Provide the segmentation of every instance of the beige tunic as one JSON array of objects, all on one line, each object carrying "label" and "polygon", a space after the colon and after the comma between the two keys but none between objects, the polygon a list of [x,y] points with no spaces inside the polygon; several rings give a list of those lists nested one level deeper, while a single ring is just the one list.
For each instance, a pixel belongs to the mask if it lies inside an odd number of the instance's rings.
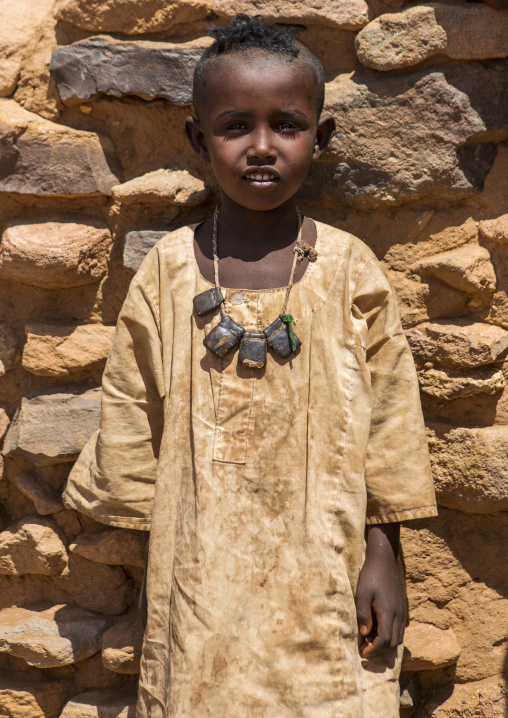
[{"label": "beige tunic", "polygon": [[[70,477],[65,496],[67,504],[108,525],[151,530],[148,576],[148,623],[143,647],[138,718],[373,718],[398,716],[398,662],[394,652],[366,662],[359,655],[354,593],[363,559],[365,523],[388,522],[435,515],[436,509],[415,371],[391,289],[374,255],[362,242],[346,233],[316,222],[318,258],[292,290],[288,311],[295,317],[302,348],[285,361],[270,350],[265,370],[241,368],[234,350],[223,361],[204,348],[203,337],[220,319],[218,311],[199,319],[192,315],[192,297],[212,286],[200,275],[194,255],[192,230],[188,226],[166,236],[149,254],[132,283],[122,310],[104,376],[101,430],[86,446]],[[284,288],[264,290],[225,289],[227,313],[248,331],[262,332],[281,312]]]}]

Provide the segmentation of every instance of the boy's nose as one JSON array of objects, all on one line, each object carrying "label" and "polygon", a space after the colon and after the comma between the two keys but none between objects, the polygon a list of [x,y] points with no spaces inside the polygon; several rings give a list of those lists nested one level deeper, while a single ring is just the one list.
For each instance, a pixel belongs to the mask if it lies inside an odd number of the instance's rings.
[{"label": "boy's nose", "polygon": [[265,161],[268,159],[276,159],[276,152],[270,141],[270,133],[264,130],[260,130],[252,135],[252,145],[248,148],[247,156],[249,160],[255,160],[256,159]]}]

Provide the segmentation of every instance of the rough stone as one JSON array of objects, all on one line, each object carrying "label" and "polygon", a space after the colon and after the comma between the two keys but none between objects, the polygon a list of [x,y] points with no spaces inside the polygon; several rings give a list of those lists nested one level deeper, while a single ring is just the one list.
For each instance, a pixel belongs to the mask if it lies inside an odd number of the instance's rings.
[{"label": "rough stone", "polygon": [[0,97],[9,96],[14,92],[17,84],[22,64],[34,45],[40,39],[41,27],[46,17],[52,13],[54,0],[42,0],[35,2],[31,0],[2,0],[0,7]]},{"label": "rough stone", "polygon": [[123,257],[123,265],[132,271],[137,272],[144,258],[160,239],[166,235],[167,231],[145,230],[131,230],[125,234]]},{"label": "rough stone", "polygon": [[[340,76],[327,85],[326,108],[335,116],[339,130],[332,140],[330,147],[316,167],[324,176],[315,182],[324,196],[332,194],[342,202],[363,209],[406,202],[428,197],[441,201],[458,202],[481,191],[485,178],[497,154],[491,140],[508,136],[508,76],[504,62],[496,61],[484,66],[478,63],[445,67],[438,71],[418,71],[388,76],[366,70]],[[335,163],[331,170],[326,169],[330,162]],[[492,95],[500,99],[493,104]],[[467,144],[474,137],[477,143]]]},{"label": "rough stone", "polygon": [[88,371],[102,369],[105,365],[115,327],[96,324],[49,324],[37,323],[26,326],[27,341],[24,347],[22,363],[24,369],[33,374],[41,376],[65,376],[73,372],[86,370]]},{"label": "rough stone", "polygon": [[[452,628],[461,647],[461,654],[455,667],[446,673],[459,682],[475,681],[504,672],[506,658],[506,627],[508,623],[508,602],[502,599],[508,592],[508,574],[499,567],[504,565],[505,547],[508,541],[508,514],[504,512],[488,515],[470,515],[440,507],[439,515],[431,519],[409,522],[402,530],[411,620],[427,624],[431,623],[443,630]],[[435,680],[431,671],[421,676],[427,683],[421,699],[433,689],[428,682]],[[435,673],[437,680],[444,675],[440,671]]]},{"label": "rough stone", "polygon": [[159,169],[112,188],[112,195],[116,200],[128,205],[138,202],[152,202],[156,201],[183,206],[195,206],[200,204],[208,198],[209,192],[205,187],[203,181],[194,177],[185,170],[172,171],[164,169]]},{"label": "rough stone", "polygon": [[128,686],[117,689],[103,689],[87,691],[74,697],[65,706],[60,718],[135,718],[136,713],[137,693],[137,688]]},{"label": "rough stone", "polygon": [[508,214],[505,214],[495,219],[489,220],[484,220],[479,223],[479,235],[485,240],[494,241],[503,245],[508,243]]},{"label": "rough stone", "polygon": [[81,393],[75,392],[50,391],[30,395],[22,399],[20,409],[12,421],[4,441],[3,453],[8,456],[23,456],[37,465],[45,465],[71,461],[77,459],[81,450],[94,431],[98,429],[100,416],[100,389],[96,388]]},{"label": "rough stone", "polygon": [[6,413],[5,408],[0,405],[0,439],[2,439],[6,432],[9,426],[10,422],[7,412]]},{"label": "rough stone", "polygon": [[245,0],[239,2],[235,0],[214,0],[213,7],[214,12],[223,17],[231,18],[238,13],[260,14],[266,19],[279,22],[286,22],[305,25],[314,24],[357,31],[368,23],[368,7],[364,0],[310,0],[306,2],[299,0],[257,0],[253,3]]},{"label": "rough stone", "polygon": [[461,368],[474,368],[488,365],[497,361],[508,348],[508,331],[500,327],[484,323],[474,322],[465,318],[457,318],[454,324],[449,324],[445,320],[432,323],[425,323],[405,332],[415,359],[425,362],[429,361]]},{"label": "rough stone", "polygon": [[56,605],[41,611],[22,608],[7,608],[0,611],[0,651],[23,659],[30,665],[40,668],[49,668],[68,665],[92,655],[100,650],[102,635],[112,622],[107,617],[74,605]]},{"label": "rough stone", "polygon": [[505,426],[492,426],[477,428],[452,427],[444,424],[435,424],[429,431],[429,442],[434,480],[439,505],[470,513],[489,513],[508,510],[508,469],[506,458],[508,451],[508,433]]},{"label": "rough stone", "polygon": [[407,277],[405,272],[387,270],[389,279],[396,292],[403,325],[406,328],[412,327],[428,320],[436,320],[443,317],[460,317],[469,313],[467,306],[467,295],[431,277],[423,279],[417,276]]},{"label": "rough stone", "polygon": [[51,718],[59,715],[66,701],[67,686],[64,681],[29,677],[30,676],[17,677],[10,675],[3,675],[0,679],[0,715],[6,718]]},{"label": "rough stone", "polygon": [[111,615],[123,614],[130,606],[134,598],[134,589],[122,567],[105,565],[90,561],[76,554],[70,552],[68,567],[61,576],[52,579],[66,591],[74,603],[91,610]]},{"label": "rough stone", "polygon": [[124,616],[111,628],[104,634],[102,642],[102,662],[105,667],[114,672],[124,674],[138,674],[140,669],[139,665],[140,661],[144,629],[137,610]]},{"label": "rough stone", "polygon": [[30,473],[21,473],[12,477],[12,481],[22,494],[32,501],[37,511],[41,515],[46,515],[58,513],[64,509],[61,495],[55,489],[38,477]]},{"label": "rough stone", "polygon": [[33,516],[26,516],[21,519],[13,526],[0,533],[0,574],[11,575],[37,574],[42,575],[60,575],[67,565],[67,551],[61,535],[56,526],[51,520]]},{"label": "rough stone", "polygon": [[91,561],[112,565],[130,565],[144,567],[145,563],[144,556],[144,543],[142,532],[113,528],[107,528],[100,531],[93,531],[80,534],[69,548],[73,552]]},{"label": "rough stone", "polygon": [[67,222],[49,222],[26,224],[16,224],[5,228],[0,246],[0,276],[7,279],[52,289],[85,285],[96,282],[104,275],[111,241],[110,231],[99,222],[90,219],[87,223]]},{"label": "rough stone", "polygon": [[68,104],[77,104],[101,94],[117,97],[135,95],[147,100],[163,98],[178,106],[190,105],[192,101],[192,82],[194,67],[205,49],[212,41],[206,38],[177,44],[139,40],[134,42],[122,41],[106,36],[98,36],[57,48],[53,53],[49,70],[56,83],[61,100]]},{"label": "rough stone", "polygon": [[411,622],[406,630],[404,638],[404,653],[402,670],[432,670],[452,665],[457,662],[461,650],[454,633],[452,629],[442,630],[432,625],[415,622]]},{"label": "rough stone", "polygon": [[493,395],[504,389],[506,383],[502,369],[481,372],[477,372],[471,377],[458,372],[431,369],[419,372],[419,382],[421,391],[439,399],[451,400],[469,397],[481,394]]},{"label": "rough stone", "polygon": [[131,0],[65,0],[56,13],[58,18],[81,29],[94,32],[115,32],[129,34],[137,34],[162,32],[182,23],[190,23],[205,18],[210,8],[210,4],[205,0],[139,0],[133,5]]},{"label": "rough stone", "polygon": [[496,287],[496,275],[490,259],[488,250],[477,245],[465,245],[465,246],[425,258],[416,263],[412,266],[411,271],[423,276],[431,276],[463,292],[472,293],[486,291],[494,291]]},{"label": "rough stone", "polygon": [[14,100],[0,99],[0,150],[2,157],[2,165],[0,169],[0,192],[7,192],[42,196],[63,195],[87,195],[102,194],[109,195],[111,186],[119,182],[120,172],[111,141],[92,132],[83,131],[56,124],[22,108]]},{"label": "rough stone", "polygon": [[482,60],[508,57],[508,18],[505,13],[478,5],[458,5],[430,4],[416,6],[399,13],[382,15],[371,22],[357,35],[356,42],[357,56],[364,65],[377,70],[392,70],[417,64],[435,55],[444,55],[456,60]]},{"label": "rough stone", "polygon": [[506,696],[505,691],[502,687],[499,676],[494,676],[480,681],[463,684],[455,684],[450,696],[451,687],[439,688],[432,691],[431,698],[426,702],[422,713],[416,718],[423,718],[430,715],[434,718],[506,718]]},{"label": "rough stone", "polygon": [[[11,327],[5,323],[0,323],[0,377],[4,376],[7,371],[15,366],[19,361],[20,352],[19,351],[19,343],[17,335]],[[1,266],[1,245],[0,247],[0,268]]]}]

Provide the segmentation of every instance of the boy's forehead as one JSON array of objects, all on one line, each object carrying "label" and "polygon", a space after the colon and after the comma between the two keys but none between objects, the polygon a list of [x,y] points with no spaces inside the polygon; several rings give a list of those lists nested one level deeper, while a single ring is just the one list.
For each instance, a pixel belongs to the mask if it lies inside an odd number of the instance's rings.
[{"label": "boy's forehead", "polygon": [[207,111],[212,111],[224,105],[236,105],[240,102],[270,101],[280,105],[309,104],[313,108],[313,79],[312,72],[305,63],[295,58],[288,59],[272,54],[248,54],[244,52],[223,56],[214,61],[212,70],[208,75],[205,103]]}]

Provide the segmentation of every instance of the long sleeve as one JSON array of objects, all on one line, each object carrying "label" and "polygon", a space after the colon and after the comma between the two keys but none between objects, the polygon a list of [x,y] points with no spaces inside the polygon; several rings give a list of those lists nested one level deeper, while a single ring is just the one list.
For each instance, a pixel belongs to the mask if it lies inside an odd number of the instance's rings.
[{"label": "long sleeve", "polygon": [[367,523],[379,523],[397,521],[436,515],[437,511],[426,436],[420,402],[417,376],[412,356],[402,328],[393,290],[375,257],[371,256],[362,268],[357,281],[353,301],[353,314],[360,329],[365,358],[370,376],[372,410],[365,471],[367,491]]},{"label": "long sleeve", "polygon": [[[65,504],[89,515],[99,522],[124,528],[149,529],[159,450],[163,427],[164,385],[158,297],[147,285],[142,268],[134,278],[119,316],[117,326],[102,382],[102,405],[100,429],[91,437],[70,474],[64,497]],[[154,264],[155,254],[148,262]]]}]

